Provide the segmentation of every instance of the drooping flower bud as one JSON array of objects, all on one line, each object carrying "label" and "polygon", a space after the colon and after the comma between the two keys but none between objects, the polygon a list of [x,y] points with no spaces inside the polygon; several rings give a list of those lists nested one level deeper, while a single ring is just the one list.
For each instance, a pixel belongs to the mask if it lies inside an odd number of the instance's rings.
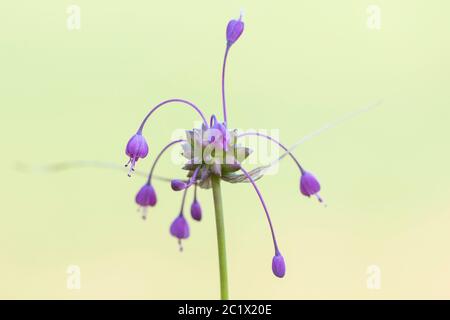
[{"label": "drooping flower bud", "polygon": [[190,236],[190,231],[188,223],[183,214],[179,214],[172,223],[170,227],[170,231],[171,235],[178,239],[179,247],[180,251],[184,250],[183,249],[181,242],[182,239],[186,239]]},{"label": "drooping flower bud", "polygon": [[201,221],[202,215],[202,210],[200,204],[197,200],[198,199],[194,199],[194,200],[191,205],[191,209],[190,210],[192,218],[197,221]]},{"label": "drooping flower bud", "polygon": [[135,170],[134,169],[135,165],[139,158],[145,158],[148,154],[149,148],[148,150],[148,145],[144,137],[139,133],[133,135],[128,142],[126,148],[126,155],[130,158],[126,166],[130,164],[130,170],[128,174],[130,176],[131,176],[131,172]]},{"label": "drooping flower bud", "polygon": [[135,200],[137,204],[143,207],[148,206],[155,206],[157,201],[157,198],[156,193],[152,185],[148,184],[145,184],[139,191],[136,195],[136,196]]},{"label": "drooping flower bud", "polygon": [[190,234],[189,227],[188,223],[183,214],[179,214],[174,220],[171,225],[170,230],[171,235],[179,239],[186,239],[188,238]]},{"label": "drooping flower bud", "polygon": [[149,206],[155,206],[157,201],[157,198],[156,193],[152,185],[148,184],[145,184],[139,191],[136,195],[135,200],[138,205],[142,208],[142,217],[145,221],[147,214],[147,210]]},{"label": "drooping flower bud", "polygon": [[308,172],[304,171],[302,174],[300,181],[300,190],[302,194],[308,197],[312,196],[310,195],[315,195],[321,203],[323,201],[319,194],[318,194],[321,188],[319,183],[315,176]]},{"label": "drooping flower bud", "polygon": [[283,278],[285,274],[286,270],[285,262],[283,256],[278,252],[277,252],[272,261],[272,270],[274,275],[280,278]]},{"label": "drooping flower bud", "polygon": [[183,181],[178,179],[175,179],[171,181],[171,188],[175,191],[179,191],[183,190],[187,187],[187,183]]},{"label": "drooping flower bud", "polygon": [[228,25],[227,26],[226,34],[227,42],[228,46],[230,46],[235,42],[236,42],[241,35],[244,29],[244,24],[242,20],[242,14],[238,20],[233,19],[229,21]]}]

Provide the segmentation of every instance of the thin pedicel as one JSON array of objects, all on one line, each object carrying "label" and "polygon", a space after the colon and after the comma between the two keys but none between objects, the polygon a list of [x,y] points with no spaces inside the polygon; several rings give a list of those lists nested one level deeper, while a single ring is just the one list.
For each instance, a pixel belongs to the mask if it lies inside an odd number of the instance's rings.
[{"label": "thin pedicel", "polygon": [[152,177],[157,163],[165,152],[173,146],[181,144],[183,151],[183,156],[188,160],[182,168],[187,171],[187,179],[171,179],[171,188],[175,191],[183,191],[180,211],[173,221],[170,227],[170,234],[177,239],[182,250],[181,241],[189,238],[190,234],[189,224],[184,214],[185,201],[189,188],[194,187],[193,201],[190,208],[191,217],[198,222],[202,219],[202,209],[198,200],[197,189],[212,189],[214,202],[217,233],[220,279],[221,299],[228,299],[228,284],[223,207],[221,191],[221,181],[233,183],[248,182],[253,186],[263,208],[269,227],[273,243],[274,253],[272,260],[272,272],[276,277],[283,278],[286,273],[286,265],[277,241],[275,230],[265,201],[256,183],[262,174],[262,170],[247,171],[242,164],[252,151],[248,148],[241,146],[238,142],[241,137],[252,135],[269,140],[276,144],[290,156],[297,166],[300,172],[300,192],[307,197],[314,195],[321,201],[319,194],[320,184],[313,174],[305,170],[298,160],[284,144],[270,136],[256,132],[251,132],[238,135],[236,130],[229,129],[225,91],[225,72],[230,50],[245,30],[242,15],[238,19],[229,21],[226,31],[226,47],[222,66],[221,85],[223,117],[223,122],[219,121],[215,115],[211,116],[208,122],[202,110],[193,103],[187,100],[178,98],[166,100],[158,104],[147,113],[136,132],[129,141],[126,148],[126,153],[129,158],[130,170],[129,175],[133,172],[138,160],[147,157],[149,148],[147,142],[143,135],[144,128],[152,114],[161,107],[171,104],[181,104],[191,108],[201,117],[202,123],[201,127],[186,131],[186,138],[173,141],[166,145],[156,157],[148,175],[147,183],[141,188],[136,196],[136,201],[144,210],[144,218],[149,207],[156,205],[156,192],[151,183]]}]

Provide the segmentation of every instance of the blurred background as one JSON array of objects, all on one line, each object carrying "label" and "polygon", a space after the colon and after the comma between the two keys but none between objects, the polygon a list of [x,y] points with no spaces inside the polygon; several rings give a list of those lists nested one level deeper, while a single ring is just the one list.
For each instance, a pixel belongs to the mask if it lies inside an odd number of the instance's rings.
[{"label": "blurred background", "polygon": [[[282,161],[278,174],[264,177],[259,184],[268,204],[287,266],[287,276],[280,280],[271,275],[272,246],[269,230],[257,197],[249,184],[223,185],[231,299],[339,299],[450,298],[449,213],[449,87],[450,80],[449,3],[443,0],[421,1],[265,1],[261,0],[193,1],[30,1],[19,0],[0,4],[1,124],[2,167],[0,213],[0,299],[212,299],[219,298],[217,252],[211,190],[198,193],[204,212],[203,222],[191,222],[191,238],[185,241],[182,255],[167,229],[178,212],[181,195],[164,182],[155,182],[159,202],[143,223],[133,198],[146,178],[135,176],[129,179],[124,171],[89,167],[50,172],[35,169],[43,165],[69,161],[88,160],[124,165],[124,146],[150,107],[167,98],[182,97],[196,102],[208,114],[221,114],[220,73],[225,44],[225,25],[244,8],[245,31],[230,53],[227,74],[228,118],[231,127],[277,129],[287,146],[333,119],[382,99],[381,105],[301,145],[295,152],[305,166],[320,179],[328,208],[300,195],[298,170],[288,158]],[[148,171],[157,151],[170,140],[174,129],[192,128],[199,119],[187,108],[175,107],[157,113],[144,132],[150,146],[150,156],[138,164],[139,170]],[[180,178],[183,172],[166,157],[159,165],[157,174]],[[67,28],[68,6],[80,7],[80,29]],[[67,287],[72,265],[79,267],[81,289]],[[380,15],[379,25],[370,24],[378,7]]]}]

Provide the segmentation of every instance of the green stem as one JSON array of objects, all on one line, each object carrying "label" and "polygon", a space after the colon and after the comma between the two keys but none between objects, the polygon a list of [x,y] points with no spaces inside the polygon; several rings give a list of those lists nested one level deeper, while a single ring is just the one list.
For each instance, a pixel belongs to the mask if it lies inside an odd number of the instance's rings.
[{"label": "green stem", "polygon": [[221,300],[228,300],[229,297],[228,292],[228,285],[227,262],[226,255],[225,232],[223,211],[221,190],[220,177],[214,175],[211,177],[212,183],[213,196],[214,202],[216,223],[217,237],[218,248],[219,264],[220,278]]}]

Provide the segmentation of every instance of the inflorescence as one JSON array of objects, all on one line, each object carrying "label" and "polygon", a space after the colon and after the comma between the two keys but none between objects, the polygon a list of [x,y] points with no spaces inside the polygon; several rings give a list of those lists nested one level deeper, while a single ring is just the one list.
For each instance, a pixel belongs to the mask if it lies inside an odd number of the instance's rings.
[{"label": "inflorescence", "polygon": [[[138,160],[147,156],[149,151],[148,144],[142,133],[147,121],[154,112],[164,106],[175,103],[187,106],[197,112],[203,122],[201,127],[186,131],[186,139],[178,139],[167,144],[156,157],[150,170],[146,184],[137,193],[135,200],[142,210],[142,218],[146,218],[148,208],[156,205],[157,199],[155,189],[152,184],[152,178],[155,167],[163,154],[174,145],[182,145],[183,155],[187,160],[183,168],[187,173],[187,178],[171,180],[171,188],[175,191],[182,191],[182,201],[180,210],[170,227],[171,236],[177,238],[182,251],[181,241],[189,238],[190,234],[189,224],[185,217],[184,210],[187,190],[194,187],[194,198],[190,208],[191,217],[198,222],[202,219],[202,209],[197,197],[197,188],[207,189],[211,188],[211,176],[215,175],[228,182],[235,181],[251,183],[259,198],[265,213],[270,229],[274,247],[274,256],[272,260],[272,270],[275,276],[283,278],[287,269],[278,245],[270,216],[266,204],[251,172],[249,172],[242,166],[242,162],[253,152],[248,148],[241,146],[238,142],[240,138],[251,135],[268,140],[276,144],[290,156],[297,166],[300,172],[300,191],[305,197],[316,196],[321,203],[323,199],[319,196],[320,184],[313,174],[305,170],[295,156],[280,142],[270,136],[257,132],[248,132],[238,135],[237,130],[230,130],[228,126],[225,93],[225,72],[227,59],[230,49],[243,33],[244,25],[241,14],[239,19],[229,21],[226,31],[226,46],[222,69],[222,92],[223,122],[219,121],[214,114],[207,121],[201,109],[191,102],[184,99],[170,99],[162,102],[155,106],[144,118],[136,133],[129,140],[126,147],[126,155],[130,158],[126,165],[130,168],[129,177],[133,172]],[[237,179],[239,170],[241,179]]]}]

